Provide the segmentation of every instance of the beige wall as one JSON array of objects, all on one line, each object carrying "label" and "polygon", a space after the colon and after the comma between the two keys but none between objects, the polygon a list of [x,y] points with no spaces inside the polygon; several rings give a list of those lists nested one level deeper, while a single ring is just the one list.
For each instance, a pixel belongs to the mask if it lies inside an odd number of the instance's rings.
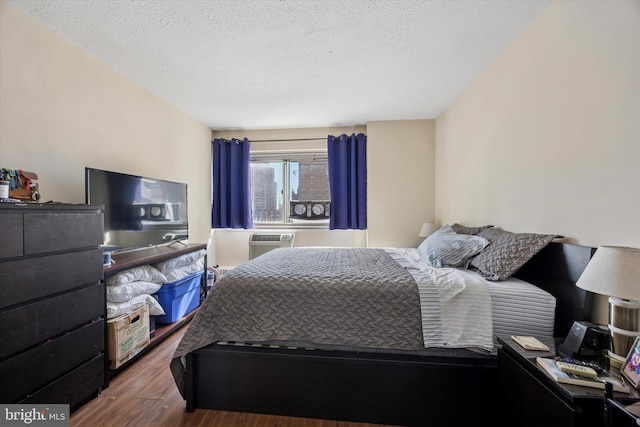
[{"label": "beige wall", "polygon": [[368,205],[368,245],[375,247],[415,247],[424,239],[417,236],[424,222],[434,222],[435,206],[435,145],[434,120],[417,120],[413,121],[381,121],[367,123]]},{"label": "beige wall", "polygon": [[188,183],[190,232],[192,242],[207,242],[210,235],[210,129],[150,93],[6,2],[0,0],[0,167],[29,170],[37,173],[43,201],[53,200],[57,202],[84,203],[84,167],[93,167]]},{"label": "beige wall", "polygon": [[[591,246],[614,245],[640,247],[640,54],[640,2],[634,1],[554,1],[518,38],[436,121],[436,216],[443,224],[458,221],[469,225],[494,224],[510,231],[556,233],[567,236],[570,242]],[[600,300],[596,321],[604,321],[606,309]]]}]

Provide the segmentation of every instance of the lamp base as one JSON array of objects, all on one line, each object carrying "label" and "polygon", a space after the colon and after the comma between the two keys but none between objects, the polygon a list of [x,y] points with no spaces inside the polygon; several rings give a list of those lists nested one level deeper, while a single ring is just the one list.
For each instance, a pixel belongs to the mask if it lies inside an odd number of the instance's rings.
[{"label": "lamp base", "polygon": [[640,302],[621,299],[616,297],[609,297],[609,322],[608,327],[611,334],[611,350],[609,353],[611,357],[619,361],[624,362],[630,350],[636,336],[640,335]]}]

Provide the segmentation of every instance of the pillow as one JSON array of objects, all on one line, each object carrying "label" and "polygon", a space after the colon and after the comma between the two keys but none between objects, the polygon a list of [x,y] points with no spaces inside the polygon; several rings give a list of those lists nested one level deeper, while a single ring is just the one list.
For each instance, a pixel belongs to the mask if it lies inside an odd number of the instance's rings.
[{"label": "pillow", "polygon": [[174,258],[154,264],[154,267],[158,269],[161,273],[166,274],[170,273],[174,269],[192,264],[204,257],[207,253],[206,249],[201,249],[201,250],[184,254],[175,258]]},{"label": "pillow", "polygon": [[557,236],[553,235],[526,233],[513,233],[506,231],[493,228],[489,228],[481,231],[478,235],[487,239],[490,243],[484,250],[472,259],[470,265],[488,280],[496,281],[508,278],[537,253],[551,242]]},{"label": "pillow", "polygon": [[162,286],[162,284],[144,281],[136,281],[127,283],[119,285],[108,285],[106,288],[107,302],[126,302],[139,295],[144,294],[155,294]]},{"label": "pillow", "polygon": [[162,284],[166,282],[166,276],[151,265],[142,265],[121,272],[107,278],[105,283],[108,285],[120,285],[132,282],[139,281],[153,282],[154,283]]},{"label": "pillow", "polygon": [[491,228],[494,226],[492,225],[488,225],[477,227],[467,227],[457,223],[456,223],[451,226],[454,231],[459,234],[477,235],[477,234],[486,229]]},{"label": "pillow", "polygon": [[451,226],[447,225],[441,228],[422,242],[417,249],[420,257],[422,261],[434,267],[459,267],[466,268],[468,264],[469,259],[484,249],[490,243],[486,239],[482,237],[456,233]]},{"label": "pillow", "polygon": [[107,318],[110,319],[124,314],[128,314],[141,307],[145,304],[149,304],[149,315],[157,316],[166,314],[159,302],[152,296],[148,294],[142,294],[133,298],[129,301],[121,303],[109,302],[106,303],[107,313]]},{"label": "pillow", "polygon": [[167,279],[167,283],[174,283],[196,272],[204,270],[204,258],[202,258],[194,263],[187,265],[178,267],[171,271],[166,274]]}]

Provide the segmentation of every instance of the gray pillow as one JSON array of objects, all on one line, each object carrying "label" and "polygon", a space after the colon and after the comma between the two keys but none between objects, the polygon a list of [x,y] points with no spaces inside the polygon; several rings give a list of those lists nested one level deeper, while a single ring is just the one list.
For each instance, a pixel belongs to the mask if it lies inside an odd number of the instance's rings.
[{"label": "gray pillow", "polygon": [[447,224],[431,235],[421,243],[417,249],[420,257],[423,262],[435,267],[459,267],[466,268],[471,257],[482,251],[489,243],[487,239],[481,237],[457,233]]},{"label": "gray pillow", "polygon": [[469,227],[456,223],[451,226],[454,231],[459,234],[477,235],[477,234],[486,229],[489,228],[493,227],[493,225],[488,225],[477,227]]},{"label": "gray pillow", "polygon": [[489,228],[481,231],[478,235],[487,239],[490,243],[484,250],[472,259],[470,263],[471,267],[479,272],[485,278],[492,281],[503,280],[508,278],[537,253],[551,242],[557,236],[553,235],[526,233],[514,233],[493,228]]}]

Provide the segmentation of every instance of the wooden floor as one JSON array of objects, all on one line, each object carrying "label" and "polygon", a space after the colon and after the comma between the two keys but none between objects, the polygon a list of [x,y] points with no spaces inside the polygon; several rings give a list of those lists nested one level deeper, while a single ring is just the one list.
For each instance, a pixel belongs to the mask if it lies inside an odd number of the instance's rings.
[{"label": "wooden floor", "polygon": [[185,403],[173,381],[169,368],[169,363],[180,338],[187,326],[183,327],[152,350],[111,379],[109,387],[98,396],[74,412],[71,417],[70,423],[72,427],[179,427],[204,426],[243,427],[364,427],[380,426],[372,424],[275,416],[233,412],[197,409],[192,413],[185,412]]}]

